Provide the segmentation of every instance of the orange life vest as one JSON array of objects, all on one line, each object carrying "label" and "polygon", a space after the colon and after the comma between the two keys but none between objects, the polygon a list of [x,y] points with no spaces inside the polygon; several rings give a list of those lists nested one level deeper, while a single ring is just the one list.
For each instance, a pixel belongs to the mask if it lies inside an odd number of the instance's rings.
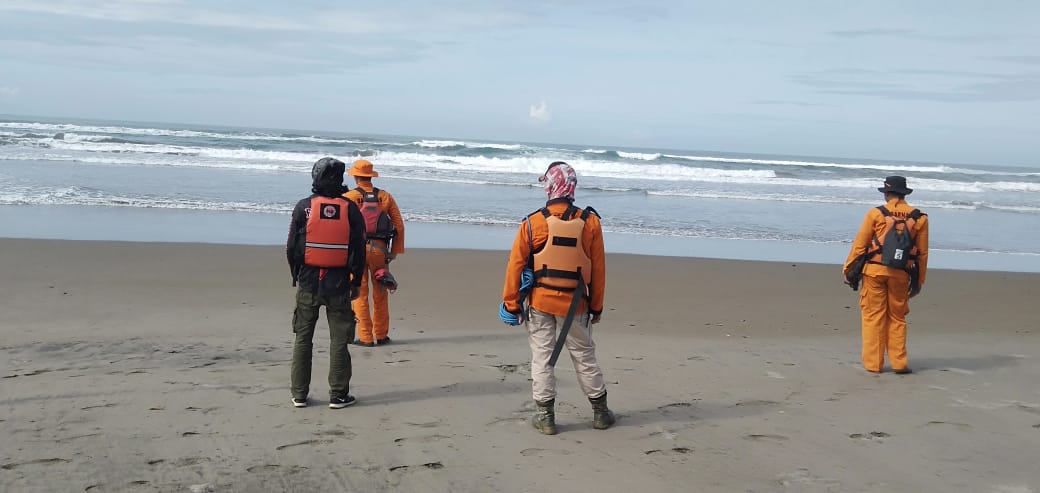
[{"label": "orange life vest", "polygon": [[[586,208],[579,217],[574,216],[581,210],[572,206],[567,209],[561,217],[551,215],[547,208],[540,209],[548,224],[548,238],[545,245],[533,256],[532,267],[534,274],[536,288],[540,287],[564,291],[574,291],[579,288],[578,281],[580,273],[584,283],[588,284],[592,274],[592,261],[586,254],[582,240],[583,230],[590,211]],[[585,293],[585,286],[580,291]]]},{"label": "orange life vest", "polygon": [[320,196],[311,198],[310,206],[308,210],[305,237],[304,263],[309,266],[327,268],[339,268],[348,266],[350,228],[348,213],[349,202],[341,197],[334,198]]}]

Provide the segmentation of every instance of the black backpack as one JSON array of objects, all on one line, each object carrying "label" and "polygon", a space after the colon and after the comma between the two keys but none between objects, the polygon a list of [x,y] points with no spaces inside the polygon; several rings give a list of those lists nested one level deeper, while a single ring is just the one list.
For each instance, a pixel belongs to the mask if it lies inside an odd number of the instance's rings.
[{"label": "black backpack", "polygon": [[906,218],[893,215],[888,209],[883,206],[876,207],[883,215],[889,223],[882,242],[875,236],[874,240],[877,245],[881,256],[880,263],[888,267],[906,270],[909,269],[910,263],[916,256],[916,252],[914,252],[915,240],[912,236],[911,229],[914,223],[926,214],[915,208]]}]

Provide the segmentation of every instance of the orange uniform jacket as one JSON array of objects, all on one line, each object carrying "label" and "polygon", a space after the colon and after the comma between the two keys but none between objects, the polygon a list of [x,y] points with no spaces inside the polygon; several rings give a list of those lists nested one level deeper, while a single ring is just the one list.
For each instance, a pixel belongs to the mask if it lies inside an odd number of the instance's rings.
[{"label": "orange uniform jacket", "polygon": [[[875,208],[871,208],[867,213],[858,232],[849,255],[844,265],[843,274],[848,270],[849,264],[868,249],[877,248],[873,243],[874,237],[882,238],[886,223],[883,214]],[[919,275],[919,285],[923,287],[925,283],[927,268],[929,235],[928,218],[926,214],[916,221],[911,232],[918,253],[916,259]],[[886,276],[907,275],[905,271],[889,267],[876,263],[867,262],[863,275],[870,276],[888,275]],[[892,199],[884,206],[895,215],[907,215],[912,212],[914,208],[908,205],[905,200],[897,199]]]},{"label": "orange uniform jacket", "polygon": [[[405,251],[404,235],[405,229],[402,217],[396,202],[390,193],[381,189],[378,195],[380,206],[389,216],[393,225],[396,230],[396,235],[392,242],[390,253],[396,255]],[[352,189],[345,193],[344,197],[353,202],[360,208],[362,206],[363,196],[356,189]],[[370,193],[374,188],[372,184],[362,182],[357,186]]]},{"label": "orange uniform jacket", "polygon": [[[593,314],[600,314],[603,309],[605,284],[605,253],[600,218],[595,214],[590,214],[585,223],[582,234],[582,243],[586,254],[592,262],[592,277],[585,280],[591,287],[591,299],[587,309]],[[521,282],[521,274],[531,253],[527,224],[522,223],[519,228],[509,258],[503,291],[503,299],[507,310],[515,313],[522,310],[519,303],[519,290]],[[564,292],[542,287],[535,287],[529,298],[532,307],[546,313],[563,316],[567,314],[572,298],[572,292]],[[527,218],[531,223],[533,234],[533,247],[536,252],[548,242],[548,225],[545,218],[540,214],[533,214]],[[547,203],[547,207],[552,215],[559,217],[565,212],[569,204],[566,200],[555,200]],[[580,313],[584,307],[578,307]]]}]

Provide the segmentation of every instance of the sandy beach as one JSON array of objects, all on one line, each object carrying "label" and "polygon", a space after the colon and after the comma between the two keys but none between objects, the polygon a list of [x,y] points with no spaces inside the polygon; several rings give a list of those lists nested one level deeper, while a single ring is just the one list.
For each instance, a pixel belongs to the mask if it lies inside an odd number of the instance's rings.
[{"label": "sandy beach", "polygon": [[592,430],[590,406],[578,389],[568,360],[557,366],[559,436],[542,436],[530,427],[529,351],[523,329],[503,325],[496,316],[507,252],[412,249],[392,265],[402,288],[391,297],[393,344],[374,348],[352,347],[354,408],[327,408],[328,325],[319,322],[310,408],[293,409],[288,390],[293,293],[282,247],[0,239],[0,491],[179,491],[666,492],[675,491],[810,492],[955,491],[1021,493],[1040,491],[1040,326],[1040,274],[933,270],[910,315],[909,352],[914,375],[870,374],[860,368],[858,295],[839,283],[839,263],[824,265],[608,255],[607,311],[594,333],[618,425],[607,431]]}]

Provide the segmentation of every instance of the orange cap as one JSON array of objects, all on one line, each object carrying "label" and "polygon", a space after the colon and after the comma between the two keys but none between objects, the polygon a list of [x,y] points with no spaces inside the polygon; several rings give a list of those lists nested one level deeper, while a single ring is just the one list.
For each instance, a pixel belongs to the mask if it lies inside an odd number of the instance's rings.
[{"label": "orange cap", "polygon": [[350,176],[363,177],[377,177],[380,175],[373,169],[373,165],[370,161],[363,159],[359,159],[354,162],[352,167],[347,172]]}]

